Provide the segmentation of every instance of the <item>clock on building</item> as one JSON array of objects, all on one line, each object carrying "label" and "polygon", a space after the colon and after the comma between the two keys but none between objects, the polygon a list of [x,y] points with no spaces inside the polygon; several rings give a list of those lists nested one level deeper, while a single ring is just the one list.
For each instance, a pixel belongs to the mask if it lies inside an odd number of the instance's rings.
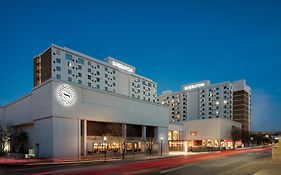
[{"label": "clock on building", "polygon": [[68,107],[74,104],[76,100],[76,96],[75,91],[71,86],[66,84],[61,84],[63,85],[58,86],[56,93],[57,93],[56,96],[58,101],[63,105]]}]

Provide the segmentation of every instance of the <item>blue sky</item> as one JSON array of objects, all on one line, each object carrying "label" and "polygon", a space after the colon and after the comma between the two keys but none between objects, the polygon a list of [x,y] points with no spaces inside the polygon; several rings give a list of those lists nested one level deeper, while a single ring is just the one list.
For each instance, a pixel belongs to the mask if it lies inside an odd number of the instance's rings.
[{"label": "blue sky", "polygon": [[208,79],[214,83],[229,80],[246,79],[252,89],[253,101],[253,107],[252,126],[253,130],[280,130],[281,116],[281,20],[281,1],[261,1],[257,0],[251,1],[226,0],[222,1],[181,0],[159,1],[144,0],[138,1],[77,1],[72,0],[66,1],[21,1],[1,0],[0,5],[0,32],[1,70],[0,105],[5,104],[31,91],[33,82],[32,60],[35,55],[45,49],[52,43],[74,49],[99,59],[111,56],[136,67],[138,74],[148,77],[158,82],[158,91],[169,89],[178,91],[182,84]]}]

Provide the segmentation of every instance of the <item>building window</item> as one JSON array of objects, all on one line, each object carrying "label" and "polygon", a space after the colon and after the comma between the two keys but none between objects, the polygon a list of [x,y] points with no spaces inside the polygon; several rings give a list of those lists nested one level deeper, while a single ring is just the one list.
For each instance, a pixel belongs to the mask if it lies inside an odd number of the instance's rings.
[{"label": "building window", "polygon": [[91,62],[89,61],[88,60],[88,65],[91,66]]},{"label": "building window", "polygon": [[70,61],[72,61],[72,55],[66,53],[66,57],[65,58]]},{"label": "building window", "polygon": [[82,73],[79,72],[78,75],[78,77],[82,77]]},{"label": "building window", "polygon": [[72,66],[71,62],[68,62],[68,67],[71,67]]},{"label": "building window", "polygon": [[91,73],[91,69],[89,68],[88,67],[88,72]]},{"label": "building window", "polygon": [[56,57],[56,62],[59,63],[61,63],[61,59],[57,58]]},{"label": "building window", "polygon": [[115,70],[113,70],[112,73],[115,74]]},{"label": "building window", "polygon": [[82,80],[78,80],[78,84],[82,84]]},{"label": "building window", "polygon": [[114,88],[116,84],[114,82],[113,84]]},{"label": "building window", "polygon": [[88,86],[91,87],[91,83],[89,82],[88,81]]},{"label": "building window", "polygon": [[108,69],[109,68],[105,67],[105,71],[108,71]]},{"label": "building window", "polygon": [[57,79],[61,79],[61,75],[57,74],[56,77]]},{"label": "building window", "polygon": [[88,75],[88,79],[91,80],[91,75]]},{"label": "building window", "polygon": [[85,65],[84,64],[84,59],[78,58],[77,63]]},{"label": "building window", "polygon": [[95,73],[98,75],[100,75],[100,72],[98,71]]},{"label": "building window", "polygon": [[108,87],[105,87],[105,91],[108,91]]},{"label": "building window", "polygon": [[105,80],[105,84],[108,84],[108,82],[109,81]]},{"label": "building window", "polygon": [[68,70],[68,74],[72,74],[72,70]]},{"label": "building window", "polygon": [[113,80],[116,80],[115,76],[113,76]]},{"label": "building window", "polygon": [[100,82],[100,78],[96,78],[98,79],[95,81]]},{"label": "building window", "polygon": [[72,78],[70,77],[68,77],[68,82],[72,82]]},{"label": "building window", "polygon": [[59,71],[61,71],[61,67],[57,66],[56,65],[56,70]]},{"label": "building window", "polygon": [[98,63],[97,68],[100,68],[100,65]]},{"label": "building window", "polygon": [[105,77],[108,78],[108,74],[105,74]]},{"label": "building window", "polygon": [[100,85],[97,85],[97,89],[100,89]]},{"label": "building window", "polygon": [[80,65],[78,65],[78,69],[81,70],[82,70],[82,66]]}]

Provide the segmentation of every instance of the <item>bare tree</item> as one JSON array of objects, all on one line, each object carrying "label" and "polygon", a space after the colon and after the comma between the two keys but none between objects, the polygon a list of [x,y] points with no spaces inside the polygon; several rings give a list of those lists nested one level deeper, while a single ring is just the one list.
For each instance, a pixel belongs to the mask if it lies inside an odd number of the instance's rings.
[{"label": "bare tree", "polygon": [[142,140],[143,142],[146,146],[147,152],[148,150],[150,157],[152,154],[154,144],[155,146],[156,141],[155,137],[147,137],[146,139]]},{"label": "bare tree", "polygon": [[11,133],[11,137],[10,140],[11,138],[12,147],[13,151],[17,153],[27,153],[28,151],[28,134],[25,132],[22,131],[18,133],[16,132],[12,134]]},{"label": "bare tree", "polygon": [[242,136],[241,129],[234,126],[232,126],[231,132],[231,136],[233,144],[233,149],[235,149],[235,145],[238,140],[241,140]]},{"label": "bare tree", "polygon": [[[115,141],[119,142],[121,146],[122,159],[125,159],[125,155],[127,150],[128,144],[129,142],[133,140],[133,138],[128,136],[131,135],[135,135],[136,132],[133,127],[127,127],[129,126],[128,124],[126,128],[125,125],[120,123],[107,123],[106,126],[106,130],[105,135],[111,138],[111,139],[115,139]],[[124,132],[123,134],[123,130],[126,130],[125,134]],[[134,154],[134,149],[133,152]]]},{"label": "bare tree", "polygon": [[4,153],[5,151],[5,149],[7,146],[8,145],[11,134],[11,128],[6,125],[7,124],[2,123],[0,126],[0,134],[1,144],[0,142],[1,146],[1,153]]},{"label": "bare tree", "polygon": [[115,141],[119,142],[121,146],[122,159],[125,159],[125,155],[127,148],[127,136],[122,134],[122,126],[123,128],[122,124],[118,123],[107,123],[106,126],[106,130],[105,135],[111,138],[112,140],[114,136]]}]

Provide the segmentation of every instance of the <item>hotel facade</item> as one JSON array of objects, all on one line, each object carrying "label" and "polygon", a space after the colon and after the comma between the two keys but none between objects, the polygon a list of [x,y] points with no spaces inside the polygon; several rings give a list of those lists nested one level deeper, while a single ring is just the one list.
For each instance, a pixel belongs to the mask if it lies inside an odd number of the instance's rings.
[{"label": "hotel facade", "polygon": [[[246,84],[245,80],[241,80],[230,82],[225,82],[213,84],[208,80],[198,82],[184,85],[183,85],[180,92],[164,91],[158,98],[159,103],[170,108],[169,123],[170,123],[169,134],[170,147],[180,144],[182,148],[184,144],[184,140],[188,142],[188,146],[213,145],[225,147],[232,147],[231,142],[232,142],[231,133],[234,126],[240,130],[241,130],[241,142],[247,145],[247,138],[249,134],[251,118],[251,89]],[[208,142],[212,142],[212,144],[208,144]]]},{"label": "hotel facade", "polygon": [[155,139],[155,149],[160,151],[160,142],[164,154],[168,151],[168,143],[167,139],[169,120],[169,109],[165,106],[157,103],[157,86],[156,82],[136,74],[136,69],[132,66],[110,57],[106,58],[104,62],[73,50],[55,45],[51,45],[48,49],[34,58],[34,86],[32,92],[17,100],[0,108],[0,118],[1,122],[14,127],[17,132],[23,131],[28,134],[28,147],[33,150],[38,157],[52,158],[73,157],[79,158],[80,156],[101,151],[107,147],[107,151],[121,151],[122,142],[125,138],[127,143],[126,147],[127,151],[134,150],[143,152],[148,138]]},{"label": "hotel facade", "polygon": [[[152,138],[154,143],[154,150],[165,153],[169,151],[187,151],[192,147],[223,147],[228,148],[232,147],[231,131],[235,128],[241,129],[244,141],[250,131],[251,113],[251,90],[246,84],[245,80],[212,84],[209,80],[183,85],[180,92],[165,91],[157,98],[157,83],[150,79],[136,74],[136,68],[113,58],[108,57],[102,61],[68,48],[52,45],[34,58],[34,81],[33,90],[23,97],[0,108],[0,122],[13,127],[18,132],[25,131],[28,135],[28,148],[32,150],[36,156],[46,158],[79,157],[84,155],[102,153],[106,150],[110,152],[121,152],[124,147],[123,143],[126,142],[126,151],[133,151],[144,152]],[[242,145],[241,140],[236,146]]]}]

